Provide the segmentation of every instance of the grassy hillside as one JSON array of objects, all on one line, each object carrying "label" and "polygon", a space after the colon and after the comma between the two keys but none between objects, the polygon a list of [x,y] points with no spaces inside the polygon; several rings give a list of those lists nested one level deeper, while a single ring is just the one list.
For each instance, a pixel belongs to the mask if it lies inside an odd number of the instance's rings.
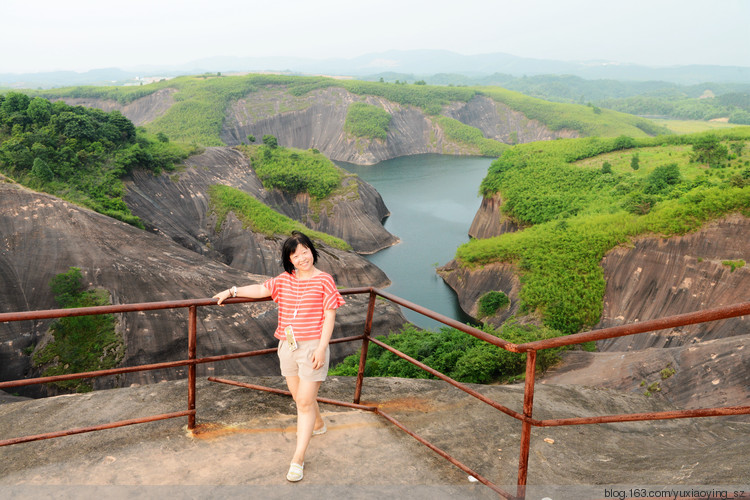
[{"label": "grassy hillside", "polygon": [[[351,80],[337,80],[329,78],[274,75],[218,76],[203,75],[182,77],[138,87],[79,87],[28,92],[45,97],[88,97],[114,100],[124,104],[164,88],[177,89],[173,96],[176,102],[164,115],[145,127],[153,133],[164,133],[173,140],[205,146],[223,145],[220,134],[226,111],[232,102],[262,88],[283,86],[289,95],[302,96],[319,88],[338,87],[361,96],[378,96],[398,104],[415,106],[432,116],[439,116],[444,106],[457,102],[467,102],[477,95],[485,95],[545,124],[553,130],[568,129],[576,130],[585,136],[596,135],[614,137],[622,134],[637,137],[669,132],[665,128],[657,126],[647,120],[630,115],[584,105],[553,103],[496,87],[458,87],[400,84]],[[384,127],[382,122],[367,133],[381,138]],[[453,133],[453,137],[469,137],[473,134]],[[476,146],[476,138],[472,137],[468,144]],[[440,121],[441,126],[452,127]]]},{"label": "grassy hillside", "polygon": [[502,211],[526,229],[489,239],[471,241],[458,249],[456,257],[463,265],[470,267],[505,261],[515,265],[522,277],[523,287],[520,293],[523,312],[541,314],[546,325],[567,334],[595,324],[600,317],[605,286],[600,260],[609,250],[638,236],[650,233],[669,236],[696,230],[707,221],[738,211],[750,216],[750,150],[746,142],[750,137],[749,127],[700,134],[637,139],[622,137],[613,139],[593,138],[540,142],[515,146],[494,162],[482,184],[485,197],[500,192],[504,200]]},{"label": "grassy hillside", "polygon": [[351,250],[351,246],[342,240],[326,234],[311,230],[299,222],[291,219],[275,211],[252,196],[233,187],[222,185],[214,185],[209,189],[210,205],[211,211],[217,214],[216,230],[219,231],[229,212],[234,212],[245,228],[249,228],[254,232],[269,236],[280,235],[291,235],[292,231],[302,231],[314,240],[322,241],[329,246],[345,250]]}]

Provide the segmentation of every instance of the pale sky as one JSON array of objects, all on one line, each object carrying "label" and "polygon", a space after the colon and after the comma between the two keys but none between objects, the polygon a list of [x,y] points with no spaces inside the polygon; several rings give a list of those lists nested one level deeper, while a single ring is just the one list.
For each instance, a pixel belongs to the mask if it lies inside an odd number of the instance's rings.
[{"label": "pale sky", "polygon": [[426,0],[422,1],[396,0],[363,1],[359,0],[129,0],[121,3],[104,0],[0,0],[0,74],[60,70],[84,71],[99,68],[181,64],[208,57],[221,56],[255,57],[270,56],[292,56],[318,59],[347,58],[394,49],[443,49],[467,55],[501,52],[523,57],[568,61],[601,60],[657,66],[700,64],[750,66],[750,0]]}]

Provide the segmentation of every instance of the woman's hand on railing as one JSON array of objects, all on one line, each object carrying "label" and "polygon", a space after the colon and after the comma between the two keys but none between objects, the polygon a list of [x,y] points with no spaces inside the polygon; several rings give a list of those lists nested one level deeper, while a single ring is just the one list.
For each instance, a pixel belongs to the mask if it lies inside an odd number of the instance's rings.
[{"label": "woman's hand on railing", "polygon": [[229,298],[233,296],[231,290],[225,290],[223,291],[218,293],[211,298],[218,299],[218,300],[217,304],[221,306],[222,306],[224,301]]}]

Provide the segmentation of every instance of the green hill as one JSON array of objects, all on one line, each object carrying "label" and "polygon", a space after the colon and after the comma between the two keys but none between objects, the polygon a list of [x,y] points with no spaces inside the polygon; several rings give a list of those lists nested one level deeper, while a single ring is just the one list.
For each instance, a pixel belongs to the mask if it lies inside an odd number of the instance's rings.
[{"label": "green hill", "polygon": [[540,314],[546,325],[567,334],[576,332],[597,322],[601,314],[605,283],[599,262],[609,250],[640,235],[651,234],[670,236],[695,230],[708,221],[736,211],[750,216],[750,156],[746,142],[750,137],[750,128],[745,127],[700,134],[634,139],[628,137],[575,139],[517,145],[493,162],[481,188],[485,197],[500,193],[503,199],[502,212],[525,229],[488,239],[474,240],[458,248],[456,259],[469,268],[496,262],[514,263],[522,278],[522,312]]},{"label": "green hill", "polygon": [[[76,87],[29,92],[30,94],[50,98],[90,98],[109,99],[125,104],[165,88],[176,89],[173,106],[161,117],[145,126],[152,133],[164,133],[173,140],[204,146],[225,145],[220,137],[226,111],[231,103],[263,88],[282,87],[289,95],[302,96],[316,89],[333,87],[342,88],[357,95],[382,97],[396,104],[415,106],[430,116],[442,115],[444,107],[456,102],[466,102],[479,95],[486,96],[545,124],[553,130],[568,129],[575,130],[585,136],[596,135],[612,137],[624,134],[637,137],[669,132],[647,120],[630,115],[583,105],[554,103],[526,96],[497,87],[457,87],[342,80],[323,77],[312,77],[252,74],[244,76],[218,76],[214,75],[186,76],[137,87]],[[476,138],[463,131],[453,133],[456,139],[466,138],[469,144],[476,145]],[[498,150],[484,146],[482,150],[492,155],[499,154]],[[442,127],[451,127],[441,122]]]}]

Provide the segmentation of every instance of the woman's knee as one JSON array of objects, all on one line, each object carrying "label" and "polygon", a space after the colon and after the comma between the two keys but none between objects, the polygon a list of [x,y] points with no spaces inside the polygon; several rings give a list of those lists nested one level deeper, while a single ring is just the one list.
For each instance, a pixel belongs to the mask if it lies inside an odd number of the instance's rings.
[{"label": "woman's knee", "polygon": [[314,411],[317,403],[316,398],[298,394],[295,400],[296,405],[299,411]]}]

